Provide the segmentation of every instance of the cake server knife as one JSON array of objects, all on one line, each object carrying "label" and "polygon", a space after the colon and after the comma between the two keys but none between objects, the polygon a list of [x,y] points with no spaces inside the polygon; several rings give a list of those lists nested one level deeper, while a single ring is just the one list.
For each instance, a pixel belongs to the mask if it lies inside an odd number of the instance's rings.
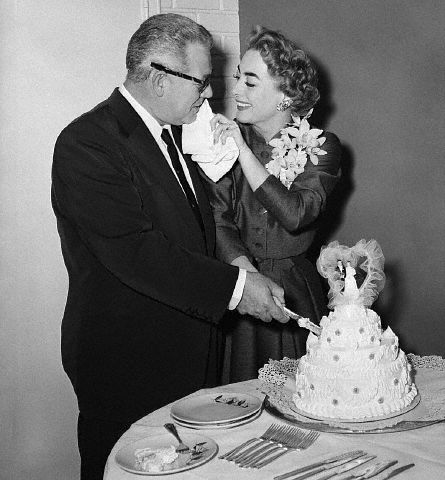
[{"label": "cake server knife", "polygon": [[[355,451],[347,452],[300,468],[284,474],[279,475],[274,477],[274,480],[284,480],[299,474],[312,470],[311,475],[319,472],[325,469],[333,468],[342,464],[353,460],[361,456],[364,456],[366,453],[360,450]],[[316,471],[312,469],[317,469],[317,472]]]},{"label": "cake server knife", "polygon": [[309,319],[297,314],[291,310],[284,306],[282,308],[285,314],[290,318],[297,321],[300,327],[308,329],[316,335],[319,336],[322,330],[322,327],[319,326],[310,321]]}]

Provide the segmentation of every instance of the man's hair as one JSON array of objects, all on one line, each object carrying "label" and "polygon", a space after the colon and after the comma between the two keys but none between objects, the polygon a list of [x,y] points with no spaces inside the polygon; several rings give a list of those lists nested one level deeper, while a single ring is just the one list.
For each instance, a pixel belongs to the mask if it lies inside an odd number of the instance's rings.
[{"label": "man's hair", "polygon": [[201,25],[188,18],[178,14],[168,13],[155,15],[144,21],[130,39],[128,46],[126,58],[127,78],[134,82],[140,82],[147,79],[151,70],[148,60],[149,56],[153,60],[161,63],[163,59],[168,58],[170,64],[165,66],[183,69],[188,68],[188,61],[186,49],[189,44],[197,43],[212,48],[212,38],[210,33]]}]

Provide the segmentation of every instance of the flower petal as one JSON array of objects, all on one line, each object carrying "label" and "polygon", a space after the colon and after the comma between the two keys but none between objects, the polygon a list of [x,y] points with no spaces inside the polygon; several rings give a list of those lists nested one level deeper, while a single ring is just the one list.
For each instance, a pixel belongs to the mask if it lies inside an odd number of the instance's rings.
[{"label": "flower petal", "polygon": [[313,154],[309,154],[311,162],[315,165],[319,165],[317,164],[319,163],[317,155]]},{"label": "flower petal", "polygon": [[287,127],[286,130],[286,132],[294,137],[298,136],[299,134],[300,133],[298,128],[292,127]]},{"label": "flower petal", "polygon": [[311,129],[310,128],[308,121],[305,119],[304,118],[301,122],[300,128],[300,132],[307,132]]},{"label": "flower petal", "polygon": [[301,120],[299,116],[297,116],[291,115],[293,122],[298,126],[300,126]]},{"label": "flower petal", "polygon": [[274,138],[269,142],[269,146],[270,145],[274,147],[282,147],[284,142],[283,141],[282,139]]},{"label": "flower petal", "polygon": [[311,129],[310,132],[309,132],[311,136],[316,138],[317,137],[323,133],[323,130],[317,129]]}]

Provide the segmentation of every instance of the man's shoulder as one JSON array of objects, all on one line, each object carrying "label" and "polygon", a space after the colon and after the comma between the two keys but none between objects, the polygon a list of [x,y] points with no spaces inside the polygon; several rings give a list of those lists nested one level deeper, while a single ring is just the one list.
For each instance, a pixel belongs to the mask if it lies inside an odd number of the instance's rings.
[{"label": "man's shoulder", "polygon": [[60,135],[62,137],[67,134],[73,134],[76,132],[88,132],[110,128],[117,120],[112,111],[110,104],[110,99],[108,98],[95,106],[88,111],[83,113],[69,123],[62,131]]}]

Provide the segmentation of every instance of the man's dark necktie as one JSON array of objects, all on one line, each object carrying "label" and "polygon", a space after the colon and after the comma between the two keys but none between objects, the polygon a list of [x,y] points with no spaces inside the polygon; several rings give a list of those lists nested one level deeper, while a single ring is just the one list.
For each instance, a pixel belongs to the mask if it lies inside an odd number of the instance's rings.
[{"label": "man's dark necktie", "polygon": [[173,141],[173,139],[168,130],[164,128],[161,135],[162,140],[166,143],[168,153],[172,162],[172,165],[188,200],[191,208],[197,220],[203,234],[204,234],[204,228],[202,219],[198,205],[194,194],[187,179],[186,179],[184,171],[180,161],[177,149]]}]

